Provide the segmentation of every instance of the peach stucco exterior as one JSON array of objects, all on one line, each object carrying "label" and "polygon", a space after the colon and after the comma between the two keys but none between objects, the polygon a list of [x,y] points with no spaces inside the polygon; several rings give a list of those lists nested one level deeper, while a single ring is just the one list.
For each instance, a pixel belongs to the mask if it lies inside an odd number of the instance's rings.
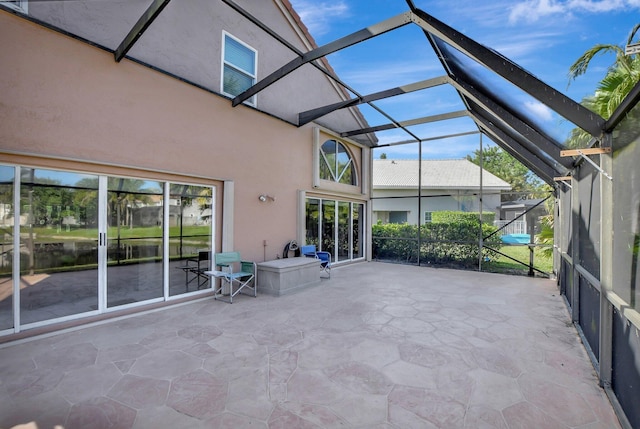
[{"label": "peach stucco exterior", "polygon": [[[4,161],[18,161],[23,165],[52,167],[120,174],[145,178],[177,177],[183,180],[216,185],[216,247],[222,248],[223,239],[232,241],[234,248],[253,260],[275,259],[288,240],[296,239],[299,205],[299,190],[313,190],[313,126],[296,127],[284,121],[245,106],[232,108],[230,100],[126,59],[117,64],[110,52],[0,11],[0,34],[5,41],[0,48],[0,56],[3,60],[3,77],[0,82],[0,155]],[[233,222],[223,218],[223,199],[226,181],[233,181]],[[260,202],[258,196],[265,193],[275,197],[275,201]],[[232,226],[232,237],[222,237],[226,233],[223,224]]]}]

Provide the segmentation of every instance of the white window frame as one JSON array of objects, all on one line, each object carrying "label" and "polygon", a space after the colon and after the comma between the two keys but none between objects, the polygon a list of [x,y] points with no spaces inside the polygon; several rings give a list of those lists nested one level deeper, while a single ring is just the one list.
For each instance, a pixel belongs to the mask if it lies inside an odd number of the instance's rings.
[{"label": "white window frame", "polygon": [[[432,223],[432,217],[433,211],[425,211],[424,213],[424,217],[423,219],[425,224],[428,223]],[[428,214],[428,219],[427,217]]]},{"label": "white window frame", "polygon": [[[325,180],[329,180],[341,184],[351,186],[358,186],[359,181],[357,168],[353,160],[353,156],[346,144],[336,139],[328,139],[319,145],[319,150],[320,162],[324,161],[329,169],[331,179],[320,179]],[[331,165],[323,149],[323,145],[332,140],[336,144],[335,162]],[[340,171],[338,160],[339,162],[338,152],[338,145],[343,147],[349,159],[345,166]],[[351,168],[352,179],[355,183],[353,184],[340,182],[348,168]]]},{"label": "white window frame", "polygon": [[[236,95],[225,92],[224,87],[224,80],[225,64],[252,78],[254,85],[257,81],[258,55],[258,51],[238,38],[223,30],[222,33],[221,66],[220,81],[220,90],[222,94],[234,98]],[[225,59],[226,41],[228,37],[253,52],[254,56],[254,68],[253,73],[250,73],[246,70],[244,70],[231,63],[228,63]],[[254,95],[243,103],[256,107],[257,103],[257,95]]]},{"label": "white window frame", "polygon": [[10,8],[26,14],[28,13],[28,1],[26,0],[16,0],[14,1],[0,1],[0,5],[1,4]]}]

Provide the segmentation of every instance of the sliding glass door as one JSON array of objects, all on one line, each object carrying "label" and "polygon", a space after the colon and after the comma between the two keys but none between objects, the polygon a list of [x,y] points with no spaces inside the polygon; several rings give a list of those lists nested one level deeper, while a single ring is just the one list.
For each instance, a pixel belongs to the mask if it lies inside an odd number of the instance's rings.
[{"label": "sliding glass door", "polygon": [[179,269],[200,253],[212,251],[214,240],[214,187],[190,184],[180,184],[144,179],[4,165],[0,166],[0,332],[26,329],[107,312],[113,309],[165,300],[175,296],[202,292],[210,286],[206,279],[188,284],[194,274],[190,270]]},{"label": "sliding glass door", "polygon": [[114,307],[163,297],[163,212],[164,204],[163,193],[164,183],[155,181],[117,177],[108,177],[107,210],[107,307]]},{"label": "sliding glass door", "polygon": [[[212,236],[214,219],[213,204],[213,188],[209,186],[201,186],[181,184],[171,184],[170,188],[169,217],[169,252],[171,263],[169,271],[169,295],[172,296],[211,287],[210,279],[197,275],[198,264],[202,267],[211,268],[211,260],[199,257],[203,255],[209,255],[213,248]],[[195,273],[190,267],[196,268]]]},{"label": "sliding glass door", "polygon": [[43,169],[21,168],[20,179],[20,242],[19,249],[20,269],[20,324],[24,325],[98,310],[98,209],[98,175],[74,173]]},{"label": "sliding glass door", "polygon": [[364,258],[364,203],[341,201],[331,199],[307,198],[306,203],[306,227],[305,236],[306,244],[315,244],[318,250],[327,251],[332,254],[332,260],[336,262]]}]

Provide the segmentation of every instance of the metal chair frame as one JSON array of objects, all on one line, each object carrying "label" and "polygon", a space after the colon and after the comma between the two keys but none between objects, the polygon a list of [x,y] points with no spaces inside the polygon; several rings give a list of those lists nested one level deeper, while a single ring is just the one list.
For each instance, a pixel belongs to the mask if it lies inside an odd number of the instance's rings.
[{"label": "metal chair frame", "polygon": [[[195,279],[197,282],[197,289],[200,289],[207,284],[210,279],[210,277],[204,273],[210,269],[209,262],[211,259],[211,251],[205,250],[199,250],[196,258],[190,258],[186,260],[186,265],[175,267],[181,269],[185,272],[185,281],[186,291],[189,291],[189,286]],[[189,274],[193,274],[191,278],[189,278]],[[206,262],[206,266],[202,265]]]},{"label": "metal chair frame", "polygon": [[[205,274],[221,279],[220,285],[214,291],[214,299],[218,299],[228,295],[223,291],[225,284],[229,287],[228,299],[229,304],[233,302],[233,297],[240,293],[247,294],[244,290],[252,291],[253,297],[257,297],[257,266],[255,262],[247,261],[242,260],[239,252],[224,252],[214,254],[214,262],[219,271],[210,271]],[[234,270],[239,267],[239,271]],[[237,287],[234,291],[234,286]]]},{"label": "metal chair frame", "polygon": [[327,274],[330,279],[331,275],[331,261],[332,257],[330,252],[322,251],[316,251],[316,245],[305,245],[301,247],[301,252],[303,256],[308,257],[312,257],[320,260],[321,275],[323,272]]}]

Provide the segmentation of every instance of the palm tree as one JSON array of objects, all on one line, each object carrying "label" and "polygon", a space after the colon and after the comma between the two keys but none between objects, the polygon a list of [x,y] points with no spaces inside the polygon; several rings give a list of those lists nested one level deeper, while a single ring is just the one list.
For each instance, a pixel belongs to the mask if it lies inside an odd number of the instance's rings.
[{"label": "palm tree", "polygon": [[[605,118],[609,118],[615,109],[640,79],[640,55],[625,55],[624,46],[608,44],[597,44],[581,55],[569,69],[569,79],[573,80],[586,72],[591,61],[598,54],[615,53],[615,61],[609,68],[606,75],[597,87],[595,95],[586,99],[588,107],[597,109],[599,114]],[[627,39],[626,45],[634,44],[634,39],[640,28],[640,23],[634,26]]]},{"label": "palm tree", "polygon": [[[608,44],[597,44],[581,55],[571,66],[569,70],[569,76],[570,82],[586,72],[592,59],[599,54],[610,53],[615,54],[615,61],[609,68],[606,75],[599,83],[593,96],[585,97],[580,103],[605,119],[610,117],[618,106],[640,79],[640,55],[625,55],[624,46]],[[567,143],[568,147],[584,147],[589,141],[591,136],[583,130],[576,128],[572,132]],[[633,44],[636,35],[640,29],[640,23],[635,25],[628,36],[626,45]]]}]

